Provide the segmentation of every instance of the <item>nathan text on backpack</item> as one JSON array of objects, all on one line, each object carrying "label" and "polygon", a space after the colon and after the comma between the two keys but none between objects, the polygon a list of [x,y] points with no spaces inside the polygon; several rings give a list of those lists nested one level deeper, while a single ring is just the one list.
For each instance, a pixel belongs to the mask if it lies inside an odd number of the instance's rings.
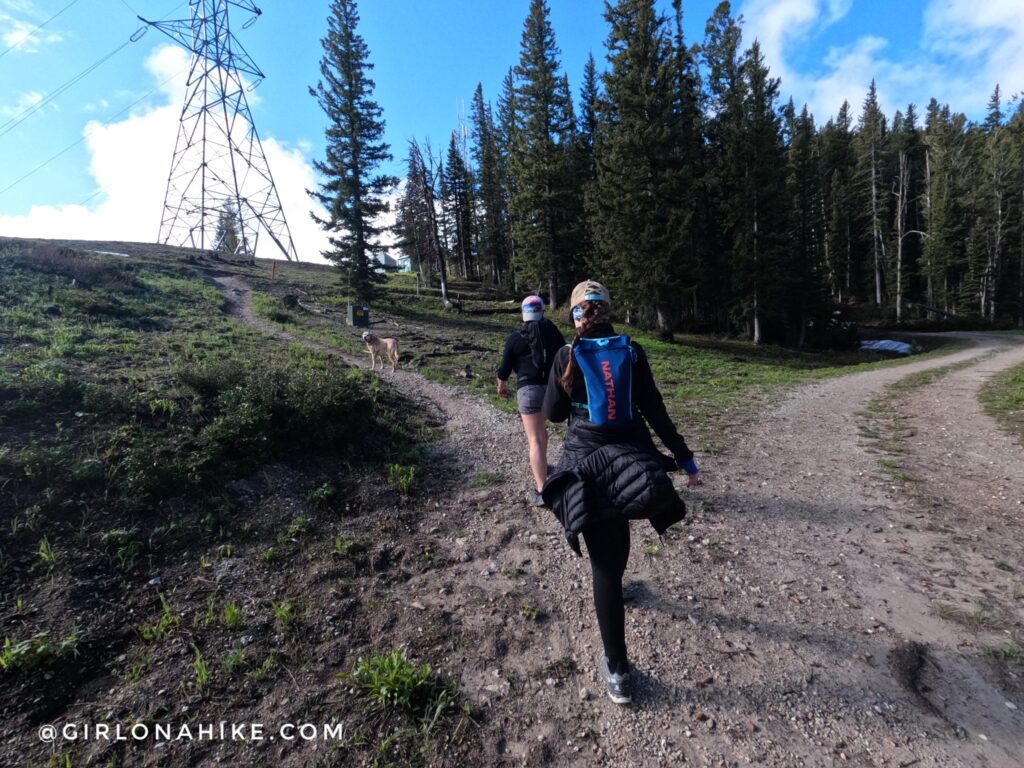
[{"label": "nathan text on backpack", "polygon": [[588,420],[596,426],[628,426],[634,422],[632,399],[632,375],[636,354],[626,334],[604,338],[580,338],[573,350],[573,356],[583,375],[586,387]]}]

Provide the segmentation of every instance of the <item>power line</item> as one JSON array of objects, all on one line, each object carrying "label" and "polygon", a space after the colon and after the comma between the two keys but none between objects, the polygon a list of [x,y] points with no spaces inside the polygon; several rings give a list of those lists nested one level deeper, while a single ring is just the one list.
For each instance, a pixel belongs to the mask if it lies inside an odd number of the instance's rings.
[{"label": "power line", "polygon": [[[34,114],[43,109],[51,102],[72,87],[130,44],[137,41],[148,28],[147,26],[141,26],[122,44],[64,83],[40,101],[27,107],[4,123],[0,124],[0,137],[4,136]],[[186,3],[179,3],[163,15],[165,19]],[[66,8],[79,0],[74,0]]]},{"label": "power line", "polygon": [[[0,195],[2,195],[25,180],[44,168],[52,162],[85,141],[86,135],[61,150],[7,186],[0,190]],[[164,85],[186,71],[190,67],[185,67],[164,80],[150,91],[112,116],[111,120],[116,119],[158,91]]]},{"label": "power line", "polygon": [[4,136],[34,114],[42,109],[119,52],[133,42],[129,39],[78,74],[60,86],[38,102],[28,107],[4,123],[0,125],[0,137]]},{"label": "power line", "polygon": [[71,7],[76,4],[80,0],[72,0],[68,4],[48,19],[37,26],[19,40],[0,53],[0,59],[15,48],[21,45],[33,35],[62,14]]}]

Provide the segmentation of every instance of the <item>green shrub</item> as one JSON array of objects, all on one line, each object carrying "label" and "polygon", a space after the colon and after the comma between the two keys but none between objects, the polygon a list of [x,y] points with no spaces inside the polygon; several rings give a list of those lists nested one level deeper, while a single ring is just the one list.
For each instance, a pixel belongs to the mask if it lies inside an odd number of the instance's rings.
[{"label": "green shrub", "polygon": [[193,483],[188,462],[161,434],[145,433],[134,437],[123,451],[115,469],[123,497],[140,502],[150,499],[168,498],[187,492]]},{"label": "green shrub", "polygon": [[48,631],[22,641],[14,641],[9,637],[5,637],[2,649],[0,649],[0,671],[9,672],[31,669],[39,666],[46,665],[64,658],[77,655],[78,638],[75,633],[55,642],[50,640]]},{"label": "green shrub", "polygon": [[278,367],[269,367],[248,373],[237,385],[222,392],[218,398],[219,415],[203,429],[200,438],[214,461],[232,460],[250,464],[278,454],[306,450],[347,448],[365,433],[373,414],[373,402],[363,373],[331,367],[324,370],[306,369],[291,371]]},{"label": "green shrub", "polygon": [[431,723],[447,711],[455,707],[455,701],[447,686],[436,677],[428,663],[418,666],[410,662],[403,651],[395,651],[387,655],[378,655],[358,662],[355,670],[349,675],[338,675],[351,684],[351,692],[368,700],[373,709],[388,713],[399,712],[413,717],[422,722]]},{"label": "green shrub", "polygon": [[287,600],[282,602],[273,604],[272,609],[278,629],[285,632],[291,630],[297,622],[298,616],[296,607],[293,601]]},{"label": "green shrub", "polygon": [[239,360],[229,359],[199,363],[187,366],[177,372],[178,380],[201,396],[216,396],[239,385],[246,376],[246,370],[244,366]]},{"label": "green shrub", "polygon": [[416,474],[416,468],[413,466],[407,466],[399,464],[392,464],[388,466],[388,479],[391,484],[400,491],[403,496],[409,495],[415,480]]},{"label": "green shrub", "polygon": [[325,483],[307,494],[307,501],[311,504],[317,506],[326,506],[336,495],[336,488],[330,483]]},{"label": "green shrub", "polygon": [[160,598],[162,606],[162,612],[160,617],[155,623],[143,625],[140,629],[140,634],[145,642],[156,642],[162,639],[172,632],[175,627],[180,623],[180,616],[174,613],[170,605],[161,593]]},{"label": "green shrub", "polygon": [[224,627],[230,631],[234,631],[243,627],[245,623],[245,615],[244,611],[240,606],[233,602],[228,602],[223,607],[221,614],[221,622]]}]

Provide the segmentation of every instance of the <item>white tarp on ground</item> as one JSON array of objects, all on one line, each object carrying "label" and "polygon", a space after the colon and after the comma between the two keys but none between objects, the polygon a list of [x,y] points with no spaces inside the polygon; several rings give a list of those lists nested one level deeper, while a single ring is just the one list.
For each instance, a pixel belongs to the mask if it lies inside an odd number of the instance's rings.
[{"label": "white tarp on ground", "polygon": [[894,354],[905,355],[913,354],[914,350],[911,344],[905,342],[890,340],[865,340],[860,343],[860,350],[883,352]]}]

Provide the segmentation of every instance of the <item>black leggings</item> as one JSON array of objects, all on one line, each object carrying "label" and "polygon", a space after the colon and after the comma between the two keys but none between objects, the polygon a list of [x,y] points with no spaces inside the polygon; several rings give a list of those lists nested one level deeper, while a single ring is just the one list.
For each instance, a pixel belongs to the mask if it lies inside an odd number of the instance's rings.
[{"label": "black leggings", "polygon": [[609,661],[609,670],[614,673],[624,673],[628,671],[628,666],[625,639],[625,620],[622,581],[629,554],[630,542],[629,524],[627,520],[616,520],[596,526],[583,533],[592,568],[594,600],[603,646]]}]

